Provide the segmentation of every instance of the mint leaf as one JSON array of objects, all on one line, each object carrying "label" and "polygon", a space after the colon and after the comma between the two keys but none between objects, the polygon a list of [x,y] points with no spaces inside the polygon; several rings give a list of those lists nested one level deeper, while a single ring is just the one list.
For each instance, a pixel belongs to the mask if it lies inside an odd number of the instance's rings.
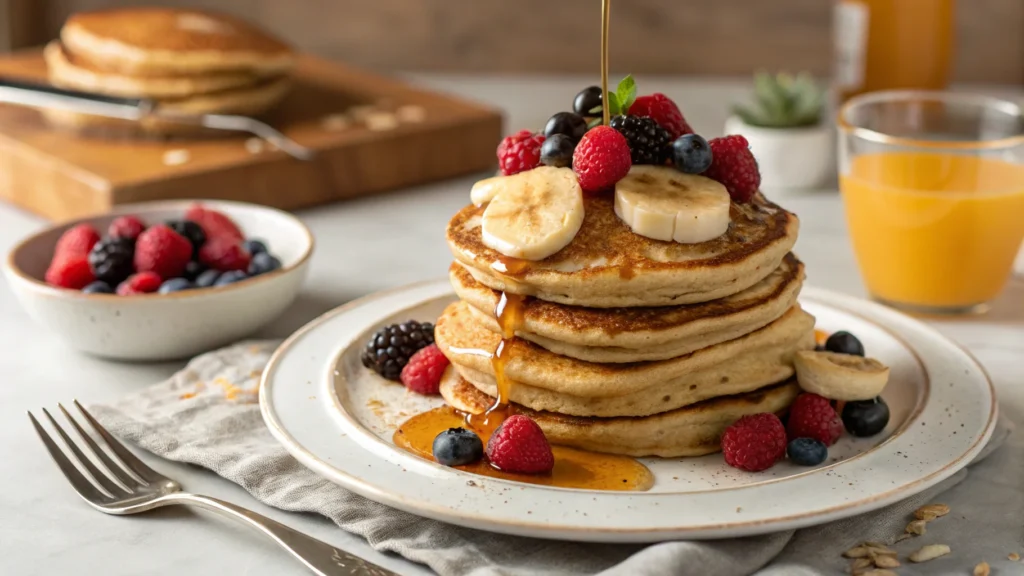
[{"label": "mint leaf", "polygon": [[607,102],[609,114],[611,116],[615,116],[621,114],[621,108],[619,98],[615,92],[610,92],[607,95]]},{"label": "mint leaf", "polygon": [[620,114],[626,114],[636,98],[637,92],[635,81],[631,75],[627,75],[618,85],[616,92],[617,99],[620,105]]}]

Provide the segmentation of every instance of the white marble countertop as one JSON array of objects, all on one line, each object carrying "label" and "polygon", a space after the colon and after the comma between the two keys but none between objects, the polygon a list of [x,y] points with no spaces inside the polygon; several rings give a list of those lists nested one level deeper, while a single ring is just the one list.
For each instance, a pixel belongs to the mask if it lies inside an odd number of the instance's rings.
[{"label": "white marble countertop", "polygon": [[[5,284],[0,284],[0,539],[0,573],[23,576],[60,574],[153,575],[191,574],[274,575],[306,573],[296,563],[257,534],[207,514],[174,508],[126,518],[105,516],[84,505],[67,485],[33,433],[24,412],[77,398],[90,402],[110,401],[171,374],[183,364],[117,364],[85,356],[70,350],[27,318]],[[450,258],[441,230],[452,213],[467,202],[472,176],[461,179],[300,212],[319,240],[309,281],[296,305],[260,335],[283,337],[324,311],[369,292],[445,275]],[[1024,367],[1024,281],[1016,279],[988,315],[934,323],[941,331],[970,349],[991,373],[1006,413],[1024,415]],[[807,265],[810,284],[856,295],[863,295],[837,193],[834,189],[793,195],[766,193],[802,217],[802,231],[796,250]],[[587,80],[567,78],[469,78],[430,76],[419,81],[506,109],[508,130],[541,126],[551,113],[568,107],[574,94]],[[182,482],[191,491],[213,495],[256,510],[403,574],[427,574],[427,570],[396,557],[377,554],[363,541],[345,533],[322,518],[284,513],[259,504],[238,487],[202,469],[145,457],[153,466]],[[742,83],[637,79],[643,91],[661,91],[676,97],[694,128],[708,136],[720,134],[727,103],[744,95]],[[45,225],[42,220],[5,205],[0,206],[0,250],[6,252],[23,236]]]}]

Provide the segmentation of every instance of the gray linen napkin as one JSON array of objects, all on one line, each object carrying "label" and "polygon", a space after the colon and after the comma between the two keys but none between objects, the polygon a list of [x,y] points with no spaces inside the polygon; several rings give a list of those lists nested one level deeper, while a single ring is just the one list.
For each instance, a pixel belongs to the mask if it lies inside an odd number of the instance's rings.
[{"label": "gray linen napkin", "polygon": [[[765,576],[843,574],[848,562],[840,557],[841,552],[865,540],[889,540],[901,532],[914,508],[959,485],[971,472],[964,470],[922,494],[884,510],[814,528],[739,539],[697,542],[670,542],[646,546],[568,543],[492,534],[425,519],[367,500],[315,475],[292,458],[267,432],[257,406],[258,378],[278,341],[245,342],[197,357],[173,377],[109,406],[92,406],[95,416],[114,434],[166,459],[200,465],[243,487],[261,502],[283,510],[318,513],[329,518],[343,529],[363,536],[376,549],[395,552],[410,560],[425,564],[442,575],[498,576],[553,575],[653,576],[668,575],[736,576],[757,573]],[[999,487],[989,486],[984,494],[950,492],[942,498],[954,508],[950,517],[929,524],[928,534],[899,544],[901,556],[925,543],[944,542],[958,551],[999,542],[992,534],[967,534],[951,519],[975,505],[980,496],[985,513],[1006,517],[1005,532],[1017,535],[1021,507],[1019,487],[1009,491],[1020,478],[1021,450],[1013,450],[1003,492],[1017,494],[1017,505],[1006,508],[991,499],[1000,497]],[[970,567],[982,559],[1005,561],[1008,550],[978,550],[988,557],[955,554],[922,566],[932,571],[903,567],[900,574],[970,573]],[[1012,426],[1002,423],[981,459],[1005,441]],[[947,526],[944,540],[933,539]]]}]

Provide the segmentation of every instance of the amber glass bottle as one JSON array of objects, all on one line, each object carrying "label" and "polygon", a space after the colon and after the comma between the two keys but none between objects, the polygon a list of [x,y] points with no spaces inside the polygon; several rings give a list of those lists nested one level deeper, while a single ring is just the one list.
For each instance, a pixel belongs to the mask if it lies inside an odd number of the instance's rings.
[{"label": "amber glass bottle", "polygon": [[836,60],[834,73],[837,90],[842,100],[861,93],[879,90],[904,88],[937,90],[946,88],[949,80],[954,42],[955,0],[837,0],[834,9],[834,35]]}]

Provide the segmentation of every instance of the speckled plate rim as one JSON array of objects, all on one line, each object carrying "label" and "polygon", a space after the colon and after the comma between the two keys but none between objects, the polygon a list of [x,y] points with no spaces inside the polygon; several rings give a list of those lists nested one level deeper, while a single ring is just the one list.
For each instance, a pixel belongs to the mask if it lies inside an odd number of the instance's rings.
[{"label": "speckled plate rim", "polygon": [[[415,514],[478,529],[527,536],[585,541],[633,542],[745,536],[819,524],[877,509],[926,489],[961,469],[985,446],[995,426],[997,410],[994,388],[982,366],[967,352],[921,322],[874,303],[810,287],[805,288],[800,298],[874,323],[904,341],[922,361],[933,384],[922,410],[916,412],[904,433],[847,463],[869,473],[862,481],[875,487],[853,498],[844,481],[830,474],[802,474],[780,481],[698,493],[597,493],[483,481],[468,489],[427,461],[408,467],[399,466],[370,451],[340,428],[330,402],[298,402],[322,384],[325,366],[336,358],[341,339],[331,333],[351,316],[364,313],[382,320],[396,311],[451,292],[446,280],[437,280],[375,294],[330,311],[295,333],[275,352],[264,373],[260,393],[261,412],[272,434],[303,464],[328,479],[363,496]],[[876,472],[881,461],[929,437],[918,421],[941,416],[944,409],[955,405],[971,419],[962,428],[964,433],[931,445],[943,453],[915,470]],[[358,322],[346,331],[362,331],[366,322]],[[940,385],[955,374],[960,384]],[[792,499],[794,493],[809,494],[811,498]]]}]

